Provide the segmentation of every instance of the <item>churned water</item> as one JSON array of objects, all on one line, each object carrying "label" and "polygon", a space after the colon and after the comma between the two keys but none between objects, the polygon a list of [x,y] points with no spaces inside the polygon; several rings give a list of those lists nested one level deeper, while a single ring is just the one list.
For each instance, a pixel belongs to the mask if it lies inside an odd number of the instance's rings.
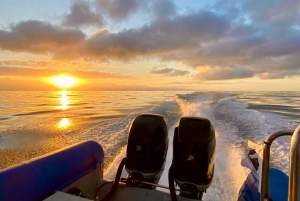
[{"label": "churned water", "polygon": [[[270,134],[280,130],[294,130],[300,123],[300,92],[175,92],[101,92],[85,92],[59,91],[57,92],[0,92],[0,168],[4,168],[63,147],[85,140],[91,139],[99,142],[105,150],[105,157],[106,177],[113,178],[116,169],[120,160],[125,154],[129,126],[136,116],[143,113],[153,113],[162,115],[166,118],[168,125],[170,142],[166,164],[166,171],[172,160],[172,140],[174,129],[181,116],[200,116],[210,119],[216,131],[217,143],[214,180],[212,185],[204,196],[204,200],[236,200],[240,188],[249,171],[239,165],[247,147],[247,140],[251,140],[259,144]],[[288,173],[290,137],[282,137],[272,144],[272,165]],[[160,183],[167,185],[167,170],[162,176]]]}]

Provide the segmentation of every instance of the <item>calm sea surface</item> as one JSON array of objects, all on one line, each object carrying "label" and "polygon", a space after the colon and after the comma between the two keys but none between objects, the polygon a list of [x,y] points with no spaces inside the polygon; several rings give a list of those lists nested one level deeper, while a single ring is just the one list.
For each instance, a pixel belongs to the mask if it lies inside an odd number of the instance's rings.
[{"label": "calm sea surface", "polygon": [[[89,139],[97,141],[105,148],[105,167],[108,168],[114,164],[118,155],[123,154],[127,141],[128,130],[131,123],[136,116],[143,113],[154,113],[163,115],[167,119],[169,130],[169,138],[173,137],[174,128],[181,116],[202,116],[210,119],[216,131],[217,139],[217,150],[214,181],[204,198],[206,200],[236,200],[238,191],[248,172],[240,165],[240,161],[245,153],[248,139],[260,144],[270,134],[279,130],[294,129],[300,124],[300,92],[177,92],[94,92],[78,92],[68,91],[46,92],[33,92],[0,92],[0,169],[10,166],[81,141]],[[273,155],[272,160],[272,165],[288,173],[289,153],[289,137],[283,137],[274,143],[272,150]],[[164,173],[160,183],[168,185]],[[170,161],[172,153],[168,153],[167,161]]]}]

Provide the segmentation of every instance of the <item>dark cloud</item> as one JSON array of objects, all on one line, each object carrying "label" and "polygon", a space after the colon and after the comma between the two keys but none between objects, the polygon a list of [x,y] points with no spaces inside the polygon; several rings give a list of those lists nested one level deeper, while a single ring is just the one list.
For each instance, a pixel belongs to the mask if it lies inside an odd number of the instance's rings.
[{"label": "dark cloud", "polygon": [[211,68],[207,69],[204,71],[202,71],[195,76],[195,79],[206,80],[224,80],[233,79],[248,78],[253,76],[254,74],[254,73],[247,69],[243,68],[231,68],[225,67],[227,68],[221,67],[214,67],[216,68]]},{"label": "dark cloud", "polygon": [[276,57],[293,54],[298,53],[300,52],[300,32],[295,30],[290,29],[286,30],[285,29],[284,37],[280,37],[280,35],[274,36],[265,41],[265,43],[261,43],[261,44],[254,47],[250,52],[252,56],[256,58],[263,57]]},{"label": "dark cloud", "polygon": [[0,49],[12,51],[17,52],[28,52],[38,54],[52,53],[56,51],[61,48],[70,48],[74,47],[80,43],[84,41],[85,36],[82,31],[78,30],[68,29],[63,29],[59,27],[51,25],[51,24],[35,20],[31,20],[29,21],[24,21],[14,25],[11,25],[10,30],[0,30]]},{"label": "dark cloud", "polygon": [[1,76],[11,76],[40,77],[47,77],[54,76],[60,74],[70,74],[76,77],[84,79],[88,79],[109,78],[116,78],[120,79],[125,78],[133,78],[133,77],[117,73],[100,72],[94,71],[89,71],[69,70],[62,70],[42,69],[29,68],[7,67],[0,67]]},{"label": "dark cloud", "polygon": [[300,67],[300,42],[300,31],[290,27],[283,30],[285,31],[275,31],[267,27],[254,26],[239,24],[232,28],[227,35],[224,35],[217,40],[201,43],[198,48],[192,49],[188,51],[182,51],[160,54],[161,58],[165,61],[176,60],[195,68],[204,68],[208,66],[212,67],[217,66],[221,68],[240,66],[251,71],[255,75],[260,76],[261,73],[269,72],[273,72],[279,76],[268,76],[269,78],[284,77],[282,73],[285,72],[286,75],[298,75]]},{"label": "dark cloud", "polygon": [[158,74],[168,76],[182,76],[190,74],[190,72],[185,70],[179,70],[171,68],[156,68],[156,67],[151,70],[152,75],[153,74]]},{"label": "dark cloud", "polygon": [[240,22],[244,22],[249,23],[253,25],[264,26],[273,27],[271,28],[279,27],[283,28],[284,27],[289,27],[295,24],[299,24],[299,16],[300,2],[292,0],[265,0],[261,2],[257,1],[247,0],[242,1],[236,0],[228,0],[224,1],[220,1],[216,3],[213,7],[214,11],[221,12],[232,17],[232,19],[241,20]]},{"label": "dark cloud", "polygon": [[136,56],[161,54],[165,52],[180,51],[185,51],[192,48],[194,49],[198,47],[200,43],[205,41],[207,42],[219,39],[223,34],[224,36],[229,29],[229,24],[225,17],[219,16],[214,13],[205,11],[176,17],[172,19],[157,20],[150,24],[137,29],[131,29],[116,33],[111,33],[106,29],[102,29],[86,41],[86,44],[81,48],[81,53],[99,59],[107,58],[111,59],[124,60],[135,58]]},{"label": "dark cloud", "polygon": [[186,70],[175,70],[172,72],[167,74],[167,75],[172,76],[182,76],[190,74],[190,72]]},{"label": "dark cloud", "polygon": [[258,61],[250,65],[253,66],[253,69],[261,69],[262,72],[266,72],[277,71],[277,72],[289,70],[293,71],[298,70],[300,70],[300,53],[295,53],[297,54],[293,54],[276,57],[270,57],[258,60]]},{"label": "dark cloud", "polygon": [[299,1],[289,0],[267,0],[260,2],[257,1],[245,0],[241,6],[241,10],[249,15],[253,23],[263,24],[267,26],[273,26],[288,27],[292,25],[299,20],[299,15],[300,3]]},{"label": "dark cloud", "polygon": [[259,77],[262,79],[279,79],[293,77],[300,77],[300,70],[287,70],[289,71],[284,70],[286,71],[265,72],[260,74]]},{"label": "dark cloud", "polygon": [[141,17],[136,15],[147,14],[152,14],[154,18],[165,18],[172,17],[176,16],[177,10],[177,6],[170,0],[152,0],[148,1],[132,0],[94,0],[97,7],[97,11],[104,14],[108,20],[113,20],[116,22],[122,22],[126,20],[131,17]]},{"label": "dark cloud", "polygon": [[74,27],[85,26],[103,26],[104,22],[103,23],[103,18],[101,14],[97,12],[93,12],[91,8],[91,4],[89,2],[83,1],[77,1],[73,3],[71,8],[71,12],[65,16],[65,18],[63,22],[63,25]]},{"label": "dark cloud", "polygon": [[151,9],[153,13],[156,18],[165,18],[172,17],[176,16],[177,11],[176,6],[172,1],[168,0],[155,0],[152,5],[151,8]]},{"label": "dark cloud", "polygon": [[143,3],[146,7],[146,1],[136,0],[95,0],[95,2],[100,12],[102,12],[106,14],[110,19],[122,21],[128,18],[129,16],[138,11],[141,6],[143,6]]},{"label": "dark cloud", "polygon": [[174,71],[176,69],[168,68],[153,68],[151,71],[152,74],[167,74]]},{"label": "dark cloud", "polygon": [[266,57],[258,59],[257,59],[251,63],[248,64],[248,68],[252,71],[259,77],[263,79],[276,79],[289,77],[300,76],[300,53],[295,53],[297,54],[293,54],[275,57]]}]

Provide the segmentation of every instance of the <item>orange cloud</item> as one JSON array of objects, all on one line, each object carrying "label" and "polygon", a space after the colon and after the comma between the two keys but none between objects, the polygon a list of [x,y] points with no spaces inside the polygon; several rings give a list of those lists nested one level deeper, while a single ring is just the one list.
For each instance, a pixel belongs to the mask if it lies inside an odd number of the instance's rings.
[{"label": "orange cloud", "polygon": [[70,69],[85,68],[93,68],[98,67],[103,65],[103,64],[98,62],[78,61],[67,61],[47,60],[36,60],[30,59],[26,60],[16,59],[0,59],[0,66],[19,67],[26,67],[41,68],[39,67],[48,68]]},{"label": "orange cloud", "polygon": [[43,69],[28,68],[10,67],[0,67],[0,71],[2,76],[15,76],[36,77],[46,77],[53,76],[59,74],[70,74],[76,77],[84,79],[93,79],[106,78],[119,79],[132,78],[134,77],[118,73],[108,72],[87,71],[73,70],[63,70]]}]

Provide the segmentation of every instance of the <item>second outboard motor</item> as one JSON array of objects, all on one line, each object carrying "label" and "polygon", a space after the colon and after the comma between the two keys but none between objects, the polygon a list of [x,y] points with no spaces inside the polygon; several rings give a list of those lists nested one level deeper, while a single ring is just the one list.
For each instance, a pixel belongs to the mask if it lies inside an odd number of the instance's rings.
[{"label": "second outboard motor", "polygon": [[173,143],[173,162],[169,172],[169,184],[171,192],[172,200],[177,200],[176,196],[174,191],[172,196],[172,189],[174,190],[174,181],[180,188],[180,195],[192,199],[202,199],[203,193],[211,184],[213,177],[214,171],[215,149],[216,145],[215,132],[211,123],[208,119],[196,117],[181,117],[178,127],[175,128]]},{"label": "second outboard motor", "polygon": [[[164,117],[159,115],[149,114],[144,114],[136,117],[131,126],[129,132],[128,142],[127,149],[127,160],[125,166],[126,170],[129,174],[129,178],[136,180],[154,183],[158,183],[159,179],[164,169],[165,161],[166,156],[168,147],[168,131],[166,122]],[[154,188],[154,187],[145,185],[142,187],[149,188]]]}]

